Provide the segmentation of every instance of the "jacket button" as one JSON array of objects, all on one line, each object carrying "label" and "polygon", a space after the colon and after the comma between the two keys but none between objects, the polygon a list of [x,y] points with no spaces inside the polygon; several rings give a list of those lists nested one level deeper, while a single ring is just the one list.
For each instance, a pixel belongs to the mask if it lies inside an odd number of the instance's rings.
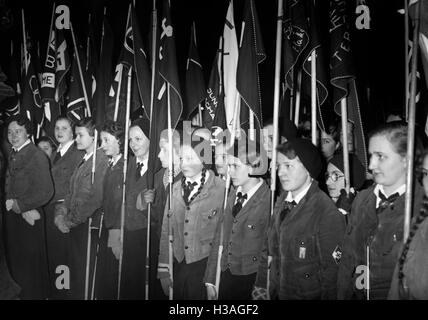
[{"label": "jacket button", "polygon": [[188,246],[185,246],[185,249],[188,249]]},{"label": "jacket button", "polygon": [[231,232],[232,232],[233,235],[234,231],[233,228]]},{"label": "jacket button", "polygon": [[188,232],[184,232],[184,235],[187,236],[188,234]]},{"label": "jacket button", "polygon": [[309,278],[311,276],[309,274],[305,274],[305,278]]},{"label": "jacket button", "polygon": [[237,223],[237,220],[235,219],[234,218],[233,223]]},{"label": "jacket button", "polygon": [[228,262],[227,267],[230,267],[232,265],[229,263]]},{"label": "jacket button", "polygon": [[232,244],[232,242],[229,242],[230,247]]},{"label": "jacket button", "polygon": [[229,251],[228,255],[232,255],[231,251],[230,253]]},{"label": "jacket button", "polygon": [[188,223],[190,221],[187,219],[186,218],[185,223]]},{"label": "jacket button", "polygon": [[212,246],[212,242],[210,242],[209,245]]},{"label": "jacket button", "polygon": [[254,256],[253,259],[253,261],[257,261],[257,257]]},{"label": "jacket button", "polygon": [[190,207],[188,206],[186,206],[186,210],[190,210]]}]

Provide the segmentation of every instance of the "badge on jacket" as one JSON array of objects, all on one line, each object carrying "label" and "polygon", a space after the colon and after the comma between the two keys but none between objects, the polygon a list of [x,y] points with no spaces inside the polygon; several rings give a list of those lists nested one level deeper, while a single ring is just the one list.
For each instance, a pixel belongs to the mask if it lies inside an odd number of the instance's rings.
[{"label": "badge on jacket", "polygon": [[299,259],[305,259],[306,255],[306,247],[300,246],[299,249]]},{"label": "badge on jacket", "polygon": [[338,264],[341,258],[342,254],[342,253],[341,249],[339,245],[337,245],[332,254],[332,256],[336,264]]}]

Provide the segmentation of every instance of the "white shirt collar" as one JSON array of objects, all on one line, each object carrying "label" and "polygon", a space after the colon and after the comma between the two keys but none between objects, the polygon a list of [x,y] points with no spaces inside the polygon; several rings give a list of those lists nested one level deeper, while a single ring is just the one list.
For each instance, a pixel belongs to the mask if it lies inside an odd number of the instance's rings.
[{"label": "white shirt collar", "polygon": [[[186,177],[185,181],[187,185],[187,182],[191,182],[192,183],[196,182],[196,184],[197,184],[193,190],[197,189],[200,185],[201,183],[202,173],[201,171],[198,175],[192,178],[188,178]],[[206,170],[205,179],[205,183],[207,182],[209,175],[209,170]]]},{"label": "white shirt collar", "polygon": [[290,202],[295,201],[297,205],[303,198],[307,193],[313,182],[313,181],[295,197],[293,197],[292,193],[289,191],[285,199],[285,201],[286,201]]},{"label": "white shirt collar", "polygon": [[32,142],[30,141],[32,140],[28,139],[18,148],[12,147],[15,151],[16,152],[18,152],[26,146]]},{"label": "white shirt collar", "polygon": [[[261,186],[263,184],[263,180],[261,178],[260,181],[254,186],[246,193],[247,197],[247,198],[243,203],[243,207],[249,199],[254,195]],[[236,193],[237,195],[239,191],[240,192],[242,193],[242,187],[240,186],[239,185],[236,191]],[[236,198],[235,202],[236,204],[236,200],[237,200]]]},{"label": "white shirt collar", "polygon": [[74,142],[74,140],[72,140],[68,142],[62,146],[60,145],[58,148],[57,152],[60,152],[61,157],[64,156],[64,155],[69,149],[73,144]]},{"label": "white shirt collar", "polygon": [[83,158],[84,161],[86,161],[93,155],[93,151],[88,154],[86,153]]},{"label": "white shirt collar", "polygon": [[123,154],[119,154],[115,159],[111,158],[109,161],[109,165],[114,166],[115,166],[120,159],[121,159],[122,155]]},{"label": "white shirt collar", "polygon": [[[379,191],[386,196],[386,194],[384,190],[383,185],[377,184],[376,185],[373,191],[376,197],[376,208],[378,208],[381,201],[382,201],[380,197],[379,196]],[[401,196],[402,195],[406,192],[406,184],[403,184],[394,191],[389,196],[394,194],[397,193]]]}]

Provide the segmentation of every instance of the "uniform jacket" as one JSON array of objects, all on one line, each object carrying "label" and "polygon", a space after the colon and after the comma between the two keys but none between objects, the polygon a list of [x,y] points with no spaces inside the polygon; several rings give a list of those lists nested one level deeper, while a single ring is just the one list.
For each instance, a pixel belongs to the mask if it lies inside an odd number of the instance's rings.
[{"label": "uniform jacket", "polygon": [[53,152],[51,158],[51,172],[54,184],[55,191],[54,196],[51,201],[51,204],[59,200],[63,200],[67,194],[70,190],[70,180],[73,173],[75,169],[81,161],[85,153],[77,148],[74,142],[64,155],[55,163],[53,162],[58,151]]},{"label": "uniform jacket", "polygon": [[[326,194],[319,189],[317,181],[313,181],[307,193],[285,218],[281,224],[280,219],[280,213],[284,207],[284,202],[287,192],[283,193],[276,203],[271,229],[269,233],[269,253],[273,257],[271,269],[270,284],[272,298],[287,299],[335,299],[338,266],[332,254],[341,244],[345,230],[345,223],[343,215],[339,212],[334,203]],[[265,273],[262,264],[260,272]]]},{"label": "uniform jacket", "polygon": [[113,167],[108,167],[104,178],[102,207],[104,212],[104,224],[107,229],[120,229],[120,220],[122,200],[123,194],[122,195],[123,185],[123,178],[124,160],[122,156]]},{"label": "uniform jacket", "polygon": [[[174,182],[173,190],[170,222],[172,226],[173,244],[173,253],[178,262],[182,262],[184,258],[186,263],[192,263],[208,257],[211,250],[217,224],[222,213],[225,187],[225,182],[220,178],[215,176],[213,171],[209,170],[209,176],[198,196],[186,207],[182,194],[182,188],[181,181]],[[168,252],[169,248],[168,233],[168,201],[165,207],[163,220],[160,244],[159,263],[160,268],[168,265]],[[159,278],[167,277],[169,273],[159,272],[158,275]]]},{"label": "uniform jacket", "polygon": [[228,267],[233,275],[249,275],[258,271],[263,248],[270,216],[270,189],[264,181],[263,183],[234,218],[232,212],[236,197],[236,189],[232,189],[229,195],[227,205],[222,219],[217,226],[213,247],[208,262],[205,278],[205,282],[214,284],[215,280],[218,254],[218,250],[220,243],[220,238],[221,226],[223,226],[224,233],[223,242],[223,250],[221,262],[221,268],[224,272]]},{"label": "uniform jacket", "polygon": [[[148,170],[140,177],[136,180],[136,172],[137,166],[135,157],[131,157],[128,164],[127,170],[126,199],[125,206],[126,204],[125,226],[128,231],[137,230],[147,228],[147,210],[138,210],[136,206],[138,195],[147,189],[147,180]],[[151,225],[159,225],[162,220],[161,218],[165,202],[165,189],[163,183],[163,178],[164,170],[160,170],[155,174],[154,181],[154,187],[156,191],[155,201],[152,205],[151,220]]]},{"label": "uniform jacket", "polygon": [[[367,244],[370,249],[369,255],[370,263],[370,298],[375,299],[386,299],[390,285],[395,265],[400,255],[403,238],[404,204],[405,194],[397,198],[392,206],[387,208],[382,212],[376,215],[376,197],[373,191],[375,186],[371,187],[360,192],[353,202],[348,225],[342,249],[343,253],[340,265],[338,279],[338,299],[364,298],[365,290],[356,286],[360,274],[355,273],[357,266],[367,266]],[[419,212],[423,195],[423,191],[420,185],[416,184],[414,192],[413,212]]]},{"label": "uniform jacket", "polygon": [[108,166],[108,158],[102,150],[97,150],[96,157],[96,162],[94,183],[92,185],[92,170],[93,156],[75,169],[70,181],[70,191],[67,195],[64,202],[57,205],[55,211],[55,215],[64,215],[69,223],[73,227],[85,222],[88,218],[92,216],[94,212],[102,206],[104,177]]},{"label": "uniform jacket", "polygon": [[16,155],[10,156],[6,174],[6,182],[5,186],[6,199],[16,199],[19,207],[22,213],[32,209],[35,209],[43,206],[50,200],[54,192],[52,179],[49,168],[49,160],[44,153],[40,150],[32,142],[22,148]]}]

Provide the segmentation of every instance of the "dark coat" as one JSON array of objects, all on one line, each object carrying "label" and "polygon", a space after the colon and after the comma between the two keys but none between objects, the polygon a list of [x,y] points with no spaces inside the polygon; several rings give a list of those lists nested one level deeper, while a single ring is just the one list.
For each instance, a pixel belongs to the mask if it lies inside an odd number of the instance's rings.
[{"label": "dark coat", "polygon": [[[338,299],[365,298],[365,291],[356,287],[359,274],[355,273],[357,266],[367,266],[367,244],[370,248],[370,299],[386,299],[390,286],[394,268],[402,248],[405,193],[396,199],[393,205],[387,208],[379,214],[376,213],[376,197],[373,191],[376,186],[372,186],[360,192],[353,202],[348,225],[342,249],[343,253],[340,265],[338,279]],[[423,195],[423,191],[420,185],[416,184],[414,192],[413,212],[419,212]]]},{"label": "dark coat", "polygon": [[57,162],[53,162],[58,151],[53,152],[51,158],[51,171],[54,184],[55,191],[54,196],[51,201],[51,203],[61,200],[65,199],[65,197],[70,191],[70,183],[71,177],[75,169],[83,158],[84,152],[77,149],[77,148],[74,142],[67,151]]},{"label": "dark coat", "polygon": [[[273,258],[271,267],[270,280],[271,297],[282,299],[335,299],[338,266],[333,257],[333,252],[341,244],[345,230],[345,221],[343,215],[339,212],[334,203],[326,194],[319,189],[317,181],[313,181],[307,193],[302,199],[280,223],[280,213],[284,207],[284,203],[287,193],[283,193],[276,203],[271,229],[269,233],[269,253]],[[264,274],[265,270],[260,270]]]},{"label": "dark coat", "polygon": [[17,214],[11,211],[5,213],[5,245],[7,262],[12,277],[22,289],[20,299],[43,299],[47,298],[48,282],[48,270],[46,252],[45,229],[45,219],[42,207],[49,201],[53,194],[53,186],[49,166],[49,161],[45,154],[32,143],[24,147],[15,156],[10,156],[6,176],[5,199],[16,199],[21,213],[33,209],[37,209],[41,217],[32,227],[23,219],[21,214]]},{"label": "dark coat", "polygon": [[232,189],[229,195],[225,212],[223,218],[218,224],[212,250],[209,258],[205,275],[205,282],[214,284],[217,266],[218,250],[220,243],[220,235],[221,225],[223,225],[224,232],[223,245],[223,250],[221,262],[221,270],[224,271],[229,268],[233,275],[247,275],[258,272],[259,264],[265,239],[267,235],[267,230],[270,214],[270,190],[266,183],[263,183],[234,218],[232,212],[236,196],[236,189]]},{"label": "dark coat", "polygon": [[104,224],[107,229],[120,229],[120,218],[122,202],[123,178],[124,161],[123,155],[113,167],[108,167],[104,178],[102,207],[104,212]]}]

